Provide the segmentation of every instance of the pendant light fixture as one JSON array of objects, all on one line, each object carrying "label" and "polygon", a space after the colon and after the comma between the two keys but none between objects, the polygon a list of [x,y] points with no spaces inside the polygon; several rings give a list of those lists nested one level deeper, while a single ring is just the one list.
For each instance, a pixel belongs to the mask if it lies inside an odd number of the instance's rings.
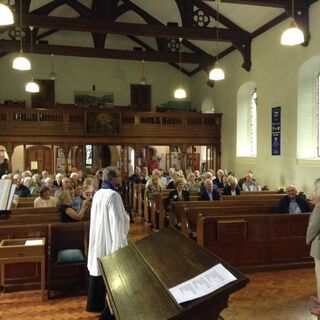
[{"label": "pendant light fixture", "polygon": [[142,75],[140,79],[140,84],[142,85],[146,85],[147,83],[147,81],[145,77],[144,66],[145,61],[143,59],[142,61]]},{"label": "pendant light fixture", "polygon": [[54,54],[51,54],[51,71],[49,75],[49,79],[52,80],[56,80],[57,76],[57,75],[54,70]]},{"label": "pendant light fixture", "polygon": [[295,21],[294,16],[295,11],[294,10],[294,0],[292,0],[292,19],[290,23],[289,28],[285,30],[282,34],[281,39],[281,44],[291,46],[300,44],[304,42],[304,35],[301,29],[299,29]]},{"label": "pendant light fixture", "polygon": [[219,28],[219,8],[220,0],[216,0],[215,2],[217,7],[216,14],[217,12],[216,21],[216,62],[213,69],[210,71],[209,75],[209,79],[212,80],[216,81],[223,80],[225,77],[224,71],[219,66],[218,58],[219,52],[218,54],[219,40],[219,32],[218,34]]},{"label": "pendant light fixture", "polygon": [[[186,92],[184,88],[182,87],[181,82],[179,86],[175,91],[174,94],[174,98],[178,99],[182,99],[186,98]],[[179,70],[181,74],[181,44],[183,39],[181,38],[179,38],[180,45],[179,46]]]},{"label": "pendant light fixture", "polygon": [[[25,91],[31,93],[38,93],[40,90],[39,85],[35,82],[33,78],[33,74],[31,70],[31,81],[27,83],[25,87]],[[31,43],[31,55],[33,52],[33,26],[30,26],[30,31],[31,35],[30,39]]]},{"label": "pendant light fixture", "polygon": [[0,4],[0,26],[12,25],[14,22],[13,14],[9,7],[3,4]]},{"label": "pendant light fixture", "polygon": [[22,21],[22,0],[20,0],[20,13],[19,11],[20,17],[20,53],[18,57],[13,60],[13,64],[12,65],[13,69],[19,70],[22,71],[31,70],[31,64],[29,60],[23,56],[22,42],[23,38]]}]

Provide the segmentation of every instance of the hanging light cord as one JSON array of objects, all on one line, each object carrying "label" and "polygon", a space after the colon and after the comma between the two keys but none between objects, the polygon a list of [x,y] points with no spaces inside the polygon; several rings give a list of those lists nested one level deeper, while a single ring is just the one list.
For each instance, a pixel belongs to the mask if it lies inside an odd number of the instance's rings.
[{"label": "hanging light cord", "polygon": [[218,62],[218,54],[219,38],[218,26],[219,24],[219,4],[220,0],[216,0],[217,9],[216,14],[217,12],[216,19],[216,62]]},{"label": "hanging light cord", "polygon": [[22,0],[20,0],[20,20],[19,18],[20,22],[19,21],[20,25],[20,53],[22,53],[23,52],[22,47],[22,40],[23,36],[22,25]]},{"label": "hanging light cord", "polygon": [[292,0],[292,18],[295,22],[294,13],[294,0]]},{"label": "hanging light cord", "polygon": [[31,36],[30,37],[31,41],[30,39],[31,43],[31,47],[30,50],[32,55],[33,51],[33,31],[34,27],[32,26],[29,27],[30,29]]},{"label": "hanging light cord", "polygon": [[142,75],[144,78],[144,58],[142,61]]},{"label": "hanging light cord", "polygon": [[181,74],[181,48],[182,38],[179,38],[180,43],[179,44],[179,70]]}]

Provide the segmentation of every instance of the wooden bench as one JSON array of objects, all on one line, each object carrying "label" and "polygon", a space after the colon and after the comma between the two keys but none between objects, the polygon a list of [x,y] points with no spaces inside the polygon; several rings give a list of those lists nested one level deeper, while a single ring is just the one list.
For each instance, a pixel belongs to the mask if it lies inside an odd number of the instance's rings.
[{"label": "wooden bench", "polygon": [[233,215],[215,216],[204,214],[198,215],[197,228],[197,242],[202,246],[244,272],[284,268],[303,267],[309,267],[313,265],[313,259],[309,256],[310,249],[305,242],[305,237],[309,219],[310,213],[303,213],[301,214],[273,214]]},{"label": "wooden bench", "polygon": [[[76,293],[83,292],[87,287],[88,281],[87,260],[89,241],[89,222],[76,222],[74,223],[61,223],[49,224],[48,245],[47,285],[49,298],[51,297],[53,292],[61,294],[65,291]],[[60,264],[57,260],[59,252],[67,249],[77,249],[81,251],[84,259],[83,261],[66,261]]]},{"label": "wooden bench", "polygon": [[18,201],[18,208],[30,207],[34,207],[34,200],[38,197],[20,197]]},{"label": "wooden bench", "polygon": [[181,212],[181,231],[188,236],[192,238],[196,239],[197,231],[197,219],[200,214],[203,214],[215,216],[240,215],[265,214],[278,214],[277,207],[272,204],[260,204],[262,205],[250,204],[252,205],[241,206],[207,207],[185,207]]},{"label": "wooden bench", "polygon": [[[11,213],[8,218],[4,219],[0,219],[0,225],[17,224],[35,224],[61,222],[60,217],[59,211],[57,207],[50,207],[46,208],[18,208],[12,209]],[[90,220],[90,208],[85,213],[82,221],[86,221]]]},{"label": "wooden bench", "polygon": [[201,208],[202,207],[244,207],[248,206],[253,207],[257,207],[269,205],[270,207],[270,212],[276,212],[279,201],[279,198],[270,197],[262,199],[261,198],[257,199],[250,197],[247,199],[240,197],[232,197],[225,199],[222,201],[179,201],[175,203],[169,207],[169,225],[174,226],[181,223],[181,219],[182,213],[186,207],[190,208],[197,207]]},{"label": "wooden bench", "polygon": [[56,207],[37,208],[27,208],[29,207],[19,208],[19,207],[11,210],[11,216],[23,215],[27,214],[34,215],[40,215],[46,213],[58,213],[58,208]]},{"label": "wooden bench", "polygon": [[[24,263],[22,269],[21,264],[12,264],[7,268],[5,273],[6,277],[5,284],[6,282],[6,291],[33,290],[40,288],[40,277],[39,266],[35,263]],[[49,225],[52,223],[44,222],[45,223],[27,224],[16,224],[0,225],[0,240],[5,239],[37,238],[46,238],[46,259],[48,262],[48,252],[50,244],[49,239]],[[88,221],[80,221],[82,222],[66,223],[56,223],[53,225],[61,225],[62,229],[65,226],[84,225],[86,235],[88,235],[89,223]],[[61,272],[66,276],[73,277],[73,270],[72,272],[67,268]],[[88,236],[85,239],[87,246],[88,240]],[[87,279],[84,277],[82,283]],[[62,239],[67,242],[67,238]],[[64,237],[68,237],[67,233]],[[78,279],[78,283],[82,281]],[[48,269],[48,264],[47,266],[46,273]]]},{"label": "wooden bench", "polygon": [[[228,201],[233,201],[237,202],[241,200],[241,201],[245,201],[250,202],[254,200],[258,202],[274,201],[278,204],[279,200],[285,195],[277,192],[263,192],[245,192],[238,196],[223,196],[223,203],[230,202]],[[150,204],[151,208],[151,221],[154,226],[158,226],[160,229],[164,228],[166,223],[165,218],[166,220],[166,214],[165,210],[164,205],[167,195],[163,194],[159,195],[155,195],[152,204]],[[205,206],[206,201],[198,201],[199,199],[194,200],[193,196],[200,193],[191,193],[191,201],[188,202],[190,207],[192,205],[191,202],[196,202],[200,203],[199,206]],[[182,203],[183,201],[179,202],[176,202],[176,205]],[[212,201],[216,203],[220,201]]]}]

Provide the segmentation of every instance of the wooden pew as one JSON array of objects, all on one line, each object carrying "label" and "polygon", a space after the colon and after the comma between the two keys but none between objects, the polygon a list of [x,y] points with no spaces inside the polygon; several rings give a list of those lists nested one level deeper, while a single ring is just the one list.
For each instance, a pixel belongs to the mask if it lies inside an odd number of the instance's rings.
[{"label": "wooden pew", "polygon": [[[279,201],[284,195],[277,192],[264,191],[262,192],[244,192],[238,196],[223,196],[223,202],[230,201],[237,201],[241,200],[246,201],[250,201],[254,200],[263,202],[267,201],[274,200],[278,203]],[[158,225],[160,229],[164,228],[166,223],[165,218],[166,213],[164,209],[164,203],[167,195],[164,191],[161,195],[157,195],[154,197],[153,204],[151,204],[151,219],[153,226]],[[193,197],[200,194],[198,193],[191,193],[191,200],[193,201],[200,200]],[[205,201],[197,201],[202,203],[198,206],[205,206]],[[182,202],[176,202],[176,204],[180,203]],[[157,224],[157,220],[159,221]]]},{"label": "wooden pew", "polygon": [[271,206],[271,211],[276,212],[279,201],[279,198],[275,198],[271,197],[263,198],[256,199],[256,198],[249,197],[249,200],[241,197],[231,197],[222,201],[179,201],[174,203],[169,209],[169,225],[174,226],[181,223],[181,219],[182,213],[186,207],[190,208],[197,207],[201,208],[202,207],[227,207],[231,206],[236,207],[245,207],[243,206],[259,207],[265,205]]},{"label": "wooden pew", "polygon": [[[40,277],[39,266],[35,263],[25,263],[22,268],[22,264],[9,264],[5,273],[6,277],[5,282],[6,286],[5,291],[9,292],[21,290],[34,290],[40,288]],[[0,224],[0,240],[5,239],[41,238],[46,238],[46,244],[45,249],[46,255],[46,259],[48,262],[48,250],[50,244],[48,240],[48,232],[50,223],[46,222],[41,223],[31,224],[10,224],[4,225]],[[72,225],[79,224],[83,224],[87,235],[89,234],[89,222],[87,221],[78,222],[72,223]],[[64,276],[68,276],[68,271],[71,279],[73,276],[73,272],[71,273],[67,266],[63,273]],[[87,236],[85,240],[87,245],[89,240]],[[68,224],[58,223],[62,225],[69,225]]]},{"label": "wooden pew", "polygon": [[242,215],[261,214],[278,214],[277,207],[272,204],[264,204],[258,205],[254,203],[243,206],[237,206],[203,207],[184,207],[181,213],[181,232],[194,239],[196,239],[197,231],[197,219],[200,214],[204,214],[212,216]]},{"label": "wooden pew", "polygon": [[34,207],[34,199],[35,201],[36,197],[20,197],[18,201],[18,208],[30,207]]},{"label": "wooden pew", "polygon": [[35,215],[47,213],[58,213],[58,208],[56,207],[37,208],[27,208],[29,207],[19,208],[19,207],[11,210],[11,216],[22,215],[28,214]]},{"label": "wooden pew", "polygon": [[[5,285],[5,291],[9,292],[21,290],[34,290],[40,288],[40,274],[39,270],[40,266],[35,263],[26,263],[22,264],[13,264],[7,265],[5,273]],[[44,223],[42,224],[11,225],[4,225],[0,224],[0,240],[7,239],[39,238],[48,238],[48,223]],[[45,248],[45,252],[47,252],[48,244],[46,240]]]},{"label": "wooden pew", "polygon": [[[11,213],[7,219],[0,219],[0,225],[17,224],[31,224],[60,222],[60,216],[59,211],[57,207],[50,207],[48,208],[18,208],[12,209]],[[90,221],[90,208],[85,213],[82,221]]]},{"label": "wooden pew", "polygon": [[[165,189],[161,194],[157,194],[155,195],[153,200],[149,204],[151,212],[151,224],[157,229],[162,229],[164,226],[164,220],[160,214],[164,214],[164,203],[168,196],[170,192],[174,190],[175,189]],[[199,192],[191,192],[190,195],[190,200],[197,201],[199,200],[199,196],[200,196]]]},{"label": "wooden pew", "polygon": [[246,272],[252,271],[299,267],[309,267],[313,265],[313,261],[309,254],[310,249],[305,242],[305,237],[309,219],[310,213],[303,213],[301,214],[270,214],[213,216],[208,214],[199,214],[197,224],[197,242],[202,246],[236,267]]}]

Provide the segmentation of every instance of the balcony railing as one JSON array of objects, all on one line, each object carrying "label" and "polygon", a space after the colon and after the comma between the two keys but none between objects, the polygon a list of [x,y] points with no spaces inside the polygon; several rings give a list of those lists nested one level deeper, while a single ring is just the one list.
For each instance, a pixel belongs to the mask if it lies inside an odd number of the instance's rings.
[{"label": "balcony railing", "polygon": [[85,108],[81,109],[77,108],[59,109],[32,109],[5,107],[0,107],[0,136],[10,136],[23,135],[24,137],[36,135],[40,137],[57,137],[62,136],[66,137],[70,136],[85,137],[138,137],[167,137],[169,136],[183,139],[189,137],[210,138],[220,139],[221,133],[221,114],[204,114],[193,112],[164,113],[156,112],[141,112],[119,111],[119,108],[115,109],[92,109]]}]

